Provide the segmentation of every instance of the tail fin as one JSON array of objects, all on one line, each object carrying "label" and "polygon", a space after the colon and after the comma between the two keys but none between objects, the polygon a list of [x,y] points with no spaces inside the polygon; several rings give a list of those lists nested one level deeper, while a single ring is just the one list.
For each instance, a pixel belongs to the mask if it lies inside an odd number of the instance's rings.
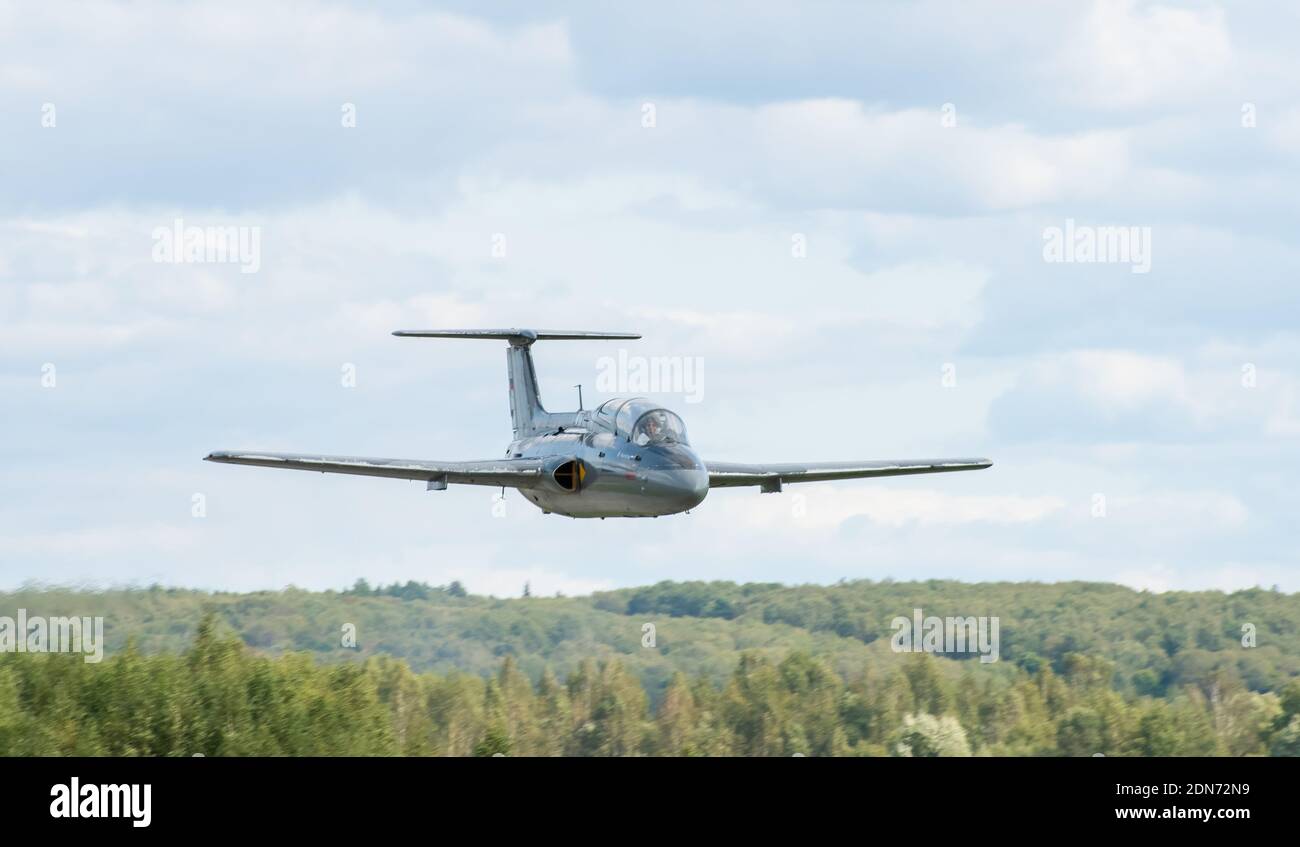
[{"label": "tail fin", "polygon": [[536,340],[640,339],[640,334],[578,331],[512,329],[489,329],[485,330],[397,330],[392,335],[406,337],[494,339],[508,341],[510,346],[507,352],[510,402],[513,429],[516,438],[539,434],[557,425],[557,419],[568,417],[549,413],[542,406],[530,348]]}]

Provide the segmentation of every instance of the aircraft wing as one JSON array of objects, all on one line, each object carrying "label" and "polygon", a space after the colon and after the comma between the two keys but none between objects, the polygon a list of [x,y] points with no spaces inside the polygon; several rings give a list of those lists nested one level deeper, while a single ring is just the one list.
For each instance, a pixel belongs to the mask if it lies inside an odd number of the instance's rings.
[{"label": "aircraft wing", "polygon": [[205,457],[206,461],[264,467],[428,481],[430,489],[445,488],[447,483],[526,488],[536,485],[542,478],[543,471],[541,459],[502,459],[478,461],[456,462],[253,452],[216,451]]},{"label": "aircraft wing", "polygon": [[760,485],[765,493],[780,491],[783,483],[808,482],[984,469],[993,465],[990,460],[982,458],[943,458],[937,459],[891,460],[852,462],[763,464],[706,462],[710,488]]}]

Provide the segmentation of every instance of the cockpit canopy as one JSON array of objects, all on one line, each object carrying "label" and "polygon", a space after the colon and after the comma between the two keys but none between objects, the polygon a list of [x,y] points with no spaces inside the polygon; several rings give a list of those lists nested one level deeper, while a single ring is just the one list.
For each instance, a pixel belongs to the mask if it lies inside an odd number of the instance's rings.
[{"label": "cockpit canopy", "polygon": [[680,417],[673,412],[661,408],[644,413],[633,426],[630,440],[637,445],[669,444],[673,443],[688,444],[684,424]]},{"label": "cockpit canopy", "polygon": [[611,420],[617,433],[628,438],[632,443],[642,446],[673,443],[689,444],[684,424],[679,416],[645,398],[610,400],[597,409],[597,415]]}]

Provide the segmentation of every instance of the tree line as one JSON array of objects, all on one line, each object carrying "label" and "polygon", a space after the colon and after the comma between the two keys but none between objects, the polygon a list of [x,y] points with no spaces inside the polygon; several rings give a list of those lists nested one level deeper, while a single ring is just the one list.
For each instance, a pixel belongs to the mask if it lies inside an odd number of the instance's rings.
[{"label": "tree line", "polygon": [[361,662],[321,664],[305,653],[262,654],[222,629],[210,614],[184,653],[143,654],[133,644],[96,665],[71,655],[0,655],[0,755],[272,756],[276,755],[615,756],[847,756],[1067,755],[1071,756],[1300,755],[1300,681],[1293,680],[1277,692],[1252,691],[1231,668],[1219,668],[1210,679],[1155,697],[1118,691],[1111,685],[1116,669],[1108,659],[1071,652],[1061,661],[991,675],[972,662],[956,675],[939,671],[942,660],[920,653],[889,663],[866,662],[847,674],[802,651],[779,658],[743,651],[722,684],[706,676],[672,675],[653,709],[646,688],[620,659],[584,660],[561,680],[549,669],[531,679],[509,655],[491,675],[415,673],[404,660],[375,655]]},{"label": "tree line", "polygon": [[[1032,675],[1045,665],[1061,676],[1072,653],[1103,658],[1114,664],[1111,686],[1123,696],[1176,697],[1191,685],[1206,691],[1223,673],[1238,677],[1253,693],[1279,692],[1300,674],[1300,595],[1267,590],[1148,593],[1101,583],[964,583],[952,581],[876,582],[862,580],[827,586],[708,582],[665,583],[577,597],[492,598],[468,594],[462,585],[433,586],[415,581],[375,587],[363,581],[344,591],[207,592],[159,586],[98,591],[36,586],[0,594],[0,611],[53,615],[103,615],[106,652],[116,655],[133,638],[141,653],[181,653],[193,642],[196,622],[210,611],[258,652],[272,654],[305,651],[324,662],[353,662],[383,655],[404,659],[418,673],[495,675],[507,656],[534,682],[548,668],[565,679],[587,658],[618,659],[644,685],[656,710],[674,674],[707,678],[720,687],[732,677],[741,650],[757,651],[776,663],[792,652],[815,655],[848,680],[864,666],[899,661],[890,648],[891,621],[921,608],[926,616],[997,616],[1000,620],[1000,662],[985,669],[997,674],[1019,668]],[[648,622],[657,628],[656,649],[642,649],[642,631]],[[355,645],[342,640],[344,625],[355,627]],[[960,663],[943,661],[944,675],[960,673]]]}]

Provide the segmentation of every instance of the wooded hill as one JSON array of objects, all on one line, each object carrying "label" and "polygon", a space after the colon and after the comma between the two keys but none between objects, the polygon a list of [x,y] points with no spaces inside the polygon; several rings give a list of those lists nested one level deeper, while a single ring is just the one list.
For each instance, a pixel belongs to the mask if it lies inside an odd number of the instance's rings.
[{"label": "wooded hill", "polygon": [[[1142,593],[1109,584],[862,582],[823,586],[670,582],[579,597],[493,599],[418,583],[373,588],[362,582],[341,592],[210,593],[158,587],[91,592],[39,587],[0,595],[0,614],[104,616],[107,660],[95,666],[76,656],[0,655],[0,752],[283,753],[805,754],[1296,754],[1300,740],[1300,596],[1271,591]],[[998,616],[1001,661],[897,653],[891,649],[892,621],[921,608],[925,616]]]}]

